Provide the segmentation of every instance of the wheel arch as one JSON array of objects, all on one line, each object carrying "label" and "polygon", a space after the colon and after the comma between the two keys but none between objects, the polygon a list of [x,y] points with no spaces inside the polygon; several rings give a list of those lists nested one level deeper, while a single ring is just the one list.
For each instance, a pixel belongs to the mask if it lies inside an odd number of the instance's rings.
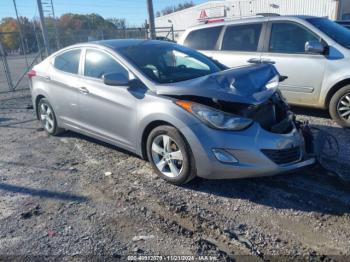
[{"label": "wheel arch", "polygon": [[39,120],[39,117],[38,106],[41,99],[46,98],[44,95],[40,94],[37,96],[36,95],[35,102],[35,113],[38,120]]},{"label": "wheel arch", "polygon": [[[152,130],[159,126],[166,125],[171,126],[176,128],[174,125],[166,121],[162,120],[156,120],[149,123],[148,124],[144,129],[142,133],[141,140],[141,155],[143,159],[148,160],[147,153],[147,139],[149,135]],[[179,132],[181,133],[180,130]]]},{"label": "wheel arch", "polygon": [[329,108],[329,104],[334,94],[339,90],[344,87],[348,85],[350,85],[350,78],[343,79],[345,80],[340,81],[331,87],[326,96],[325,103],[326,108]]}]

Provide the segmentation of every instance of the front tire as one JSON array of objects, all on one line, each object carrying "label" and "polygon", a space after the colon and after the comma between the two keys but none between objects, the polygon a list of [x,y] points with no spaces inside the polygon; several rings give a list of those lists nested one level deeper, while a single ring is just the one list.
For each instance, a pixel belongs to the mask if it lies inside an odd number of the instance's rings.
[{"label": "front tire", "polygon": [[38,105],[38,109],[37,107],[39,119],[41,122],[42,126],[46,132],[50,135],[51,135],[55,136],[59,134],[63,131],[62,129],[58,127],[57,123],[56,116],[52,107],[46,98],[42,98],[39,102]]},{"label": "front tire", "polygon": [[195,176],[195,165],[192,153],[189,146],[177,129],[171,126],[159,126],[151,131],[147,140],[147,156],[152,166],[158,175],[158,176],[171,183],[178,185],[186,183],[193,179]]},{"label": "front tire", "polygon": [[341,126],[346,128],[350,128],[350,85],[349,85],[342,88],[335,93],[332,98],[329,105],[329,111],[332,118],[334,120]]}]

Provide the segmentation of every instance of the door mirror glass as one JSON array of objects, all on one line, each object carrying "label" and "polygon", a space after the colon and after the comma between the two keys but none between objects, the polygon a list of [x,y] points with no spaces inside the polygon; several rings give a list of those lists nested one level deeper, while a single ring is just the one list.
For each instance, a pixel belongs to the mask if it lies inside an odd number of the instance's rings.
[{"label": "door mirror glass", "polygon": [[305,51],[306,53],[315,54],[323,54],[325,51],[325,47],[321,42],[315,41],[307,41],[305,45]]},{"label": "door mirror glass", "polygon": [[102,76],[104,83],[105,84],[111,86],[128,86],[129,84],[129,80],[124,74],[118,73],[108,73],[110,74],[106,74]]}]

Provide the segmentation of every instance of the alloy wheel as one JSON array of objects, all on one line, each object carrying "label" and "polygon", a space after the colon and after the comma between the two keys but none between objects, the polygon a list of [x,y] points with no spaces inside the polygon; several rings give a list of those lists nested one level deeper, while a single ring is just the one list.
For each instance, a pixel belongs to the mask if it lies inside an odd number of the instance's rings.
[{"label": "alloy wheel", "polygon": [[337,111],[340,117],[341,116],[344,120],[349,121],[350,121],[350,93],[347,93],[339,100],[337,108]]},{"label": "alloy wheel", "polygon": [[42,103],[40,107],[40,118],[43,126],[47,132],[51,133],[54,131],[55,125],[54,116],[52,111],[49,105],[45,103]]},{"label": "alloy wheel", "polygon": [[170,137],[166,135],[159,135],[153,140],[152,145],[152,157],[155,164],[158,170],[163,174],[168,177],[172,178],[176,177],[181,173],[183,166],[183,155],[181,151],[175,141]]}]

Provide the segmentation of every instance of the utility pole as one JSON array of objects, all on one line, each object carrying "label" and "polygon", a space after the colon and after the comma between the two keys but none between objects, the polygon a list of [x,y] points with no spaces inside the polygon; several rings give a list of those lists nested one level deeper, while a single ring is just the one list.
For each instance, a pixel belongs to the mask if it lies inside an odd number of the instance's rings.
[{"label": "utility pole", "polygon": [[37,44],[38,52],[40,52],[40,56],[43,61],[42,51],[40,41],[37,35],[36,24],[35,20],[33,18],[33,27],[36,40]]},{"label": "utility pole", "polygon": [[153,6],[153,0],[147,0],[148,15],[149,19],[148,20],[150,36],[151,39],[155,39],[156,38],[155,29],[154,13]]},{"label": "utility pole", "polygon": [[53,0],[51,0],[52,16],[53,14],[54,24],[55,32],[56,40],[57,48],[60,49],[60,44],[58,30],[57,25],[57,21],[55,15],[54,6],[53,4]]},{"label": "utility pole", "polygon": [[15,10],[17,21],[18,26],[19,30],[21,46],[22,52],[23,50],[23,55],[24,55],[27,68],[28,71],[29,69],[29,65],[26,54],[27,51],[24,44],[23,35],[21,27],[21,25],[18,14],[16,2],[17,1],[13,0],[13,2]]},{"label": "utility pole", "polygon": [[47,56],[50,54],[50,50],[49,43],[48,39],[46,26],[45,24],[43,12],[41,0],[37,0],[37,4],[39,13],[40,21],[44,43],[45,48]]},{"label": "utility pole", "polygon": [[0,43],[0,59],[2,60],[4,68],[4,71],[8,85],[9,89],[13,91],[14,89],[12,80],[9,68],[6,57],[5,51],[3,49],[1,42]]}]

